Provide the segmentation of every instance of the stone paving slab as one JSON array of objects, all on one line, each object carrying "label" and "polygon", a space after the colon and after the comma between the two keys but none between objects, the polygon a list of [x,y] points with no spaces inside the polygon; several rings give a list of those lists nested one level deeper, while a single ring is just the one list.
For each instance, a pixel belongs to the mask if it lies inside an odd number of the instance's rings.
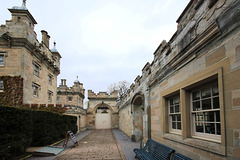
[{"label": "stone paving slab", "polygon": [[118,129],[114,129],[112,130],[121,148],[121,149],[125,156],[127,160],[137,160],[137,158],[135,158],[135,153],[133,151],[134,148],[140,148],[140,142],[132,142],[130,138],[123,132]]},{"label": "stone paving slab", "polygon": [[[92,132],[94,131],[92,130],[85,130],[85,131],[78,133],[80,134],[75,135],[75,136],[78,141],[86,136]],[[41,157],[33,156],[27,159],[28,160],[52,160],[58,156]],[[70,138],[67,145],[67,148],[66,146],[65,150],[73,146],[74,146],[74,144]],[[60,143],[53,146],[63,147],[61,146],[63,146],[63,142]]]},{"label": "stone paving slab", "polygon": [[69,149],[57,157],[56,160],[62,160],[71,159],[69,160],[78,159],[82,159],[89,160],[93,159],[95,160],[99,159],[110,160],[120,160],[125,159],[124,155],[122,154],[121,150],[118,146],[117,142],[111,130],[95,130],[95,131],[91,133],[87,136],[79,141],[79,145],[75,147]]},{"label": "stone paving slab", "polygon": [[[74,147],[73,141],[69,140],[68,144],[64,151],[57,156],[45,157],[32,157],[28,160],[54,160],[52,159],[61,160],[69,160],[67,159],[74,160],[101,160],[103,159],[108,160],[112,159],[113,160],[120,160],[124,159],[131,160],[136,160],[135,158],[135,154],[133,151],[134,148],[139,148],[141,143],[137,142],[131,142],[130,138],[121,131],[118,129],[115,129],[111,130],[87,130],[77,135],[76,136],[76,137],[79,142],[79,146]],[[61,143],[56,146],[62,146],[62,143]]]},{"label": "stone paving slab", "polygon": [[54,147],[44,147],[40,149],[35,151],[33,154],[33,155],[48,156],[56,156],[57,155],[64,150],[64,148]]}]

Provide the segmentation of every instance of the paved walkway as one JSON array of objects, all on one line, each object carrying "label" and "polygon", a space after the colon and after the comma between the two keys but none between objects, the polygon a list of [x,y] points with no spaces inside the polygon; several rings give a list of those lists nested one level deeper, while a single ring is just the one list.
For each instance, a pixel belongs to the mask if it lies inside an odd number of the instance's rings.
[{"label": "paved walkway", "polygon": [[[92,132],[94,131],[92,130],[86,130],[76,135],[76,138],[79,142],[79,140],[84,138],[86,136]],[[27,159],[28,160],[52,160],[56,158],[57,156],[41,157],[37,157],[33,156]],[[66,150],[72,147],[73,145],[74,147],[74,144],[71,140],[70,138],[66,148],[64,149]],[[61,146],[63,146],[63,142],[60,143],[56,145],[53,146],[63,147]]]},{"label": "paved walkway", "polygon": [[114,129],[112,130],[122,150],[127,160],[133,160],[137,159],[135,157],[135,153],[133,151],[134,148],[140,148],[140,142],[131,142],[131,139],[123,132],[118,129]]},{"label": "paved walkway", "polygon": [[125,159],[125,157],[121,152],[121,150],[119,150],[118,145],[113,134],[111,130],[95,130],[95,131],[91,133],[87,136],[81,140],[79,141],[79,145],[68,150],[56,158],[56,160],[60,160],[77,159],[109,159],[120,160]]},{"label": "paved walkway", "polygon": [[[87,130],[77,135],[76,137],[79,142],[79,145],[75,147],[74,146],[72,142],[68,144],[68,146],[60,155],[52,157],[33,157],[29,159],[34,160],[64,160],[83,159],[88,160],[92,159],[96,160],[101,159],[124,160],[135,160],[135,155],[133,151],[133,148],[139,148],[140,144],[139,142],[131,142],[130,138],[123,133],[123,132],[118,129],[114,129],[112,130]],[[57,145],[61,147],[62,144]]]}]

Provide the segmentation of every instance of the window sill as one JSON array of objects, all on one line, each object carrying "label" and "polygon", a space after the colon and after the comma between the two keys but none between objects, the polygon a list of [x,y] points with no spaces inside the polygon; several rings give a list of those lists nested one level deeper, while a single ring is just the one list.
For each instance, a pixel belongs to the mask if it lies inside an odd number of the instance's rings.
[{"label": "window sill", "polygon": [[173,134],[181,136],[182,134],[181,135],[181,130],[177,131],[172,130],[168,132],[171,132],[168,134]]},{"label": "window sill", "polygon": [[211,153],[219,154],[224,156],[226,155],[225,148],[225,147],[221,145],[221,142],[214,140],[211,139],[211,142],[209,139],[200,137],[202,138],[200,140],[200,138],[195,136],[190,138],[183,139],[183,137],[182,136],[178,134],[177,134],[168,133],[164,134],[163,138],[167,139],[171,141],[173,141],[186,145],[199,149],[204,150],[208,152],[213,152]]},{"label": "window sill", "polygon": [[204,137],[196,136],[192,136],[192,138],[196,139],[200,139],[205,141],[209,141],[214,143],[218,143],[221,144],[221,140],[213,139]]}]

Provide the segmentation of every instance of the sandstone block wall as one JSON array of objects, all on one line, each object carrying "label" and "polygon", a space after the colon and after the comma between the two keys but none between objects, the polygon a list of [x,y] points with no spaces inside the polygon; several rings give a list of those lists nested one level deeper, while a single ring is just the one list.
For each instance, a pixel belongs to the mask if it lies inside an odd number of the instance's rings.
[{"label": "sandstone block wall", "polygon": [[[19,8],[13,8],[8,10],[12,13],[12,19],[7,21],[5,25],[1,25],[0,30],[0,54],[4,56],[4,65],[0,67],[0,76],[11,76],[16,77],[20,76],[23,80],[23,103],[28,104],[56,104],[57,81],[57,77],[60,72],[60,61],[61,55],[57,52],[53,55],[49,48],[49,39],[50,37],[46,31],[44,31],[43,40],[41,43],[38,42],[36,34],[34,30],[34,25],[38,24],[29,11]],[[33,84],[39,85],[38,96],[33,96]],[[34,64],[37,64],[39,67],[39,75],[34,75]],[[49,84],[49,74],[52,78],[52,82]],[[48,97],[48,92],[52,93],[50,100]]]},{"label": "sandstone block wall", "polygon": [[117,99],[118,97],[117,92],[112,92],[114,93],[109,94],[105,92],[100,92],[96,94],[91,90],[88,90],[88,99],[89,99],[87,111],[87,128],[90,129],[95,129],[96,121],[96,112],[97,111],[99,107],[103,107],[108,108],[109,112],[111,115],[111,128],[118,128],[119,122],[118,110],[117,105]]},{"label": "sandstone block wall", "polygon": [[[150,127],[151,138],[170,147],[183,154],[193,159],[239,159],[239,130],[240,126],[238,122],[239,120],[239,93],[240,81],[239,77],[240,69],[239,53],[240,35],[240,14],[239,10],[240,2],[235,0],[201,1],[191,0],[186,8],[177,20],[178,24],[178,29],[169,42],[163,41],[154,53],[154,59],[152,63],[147,63],[142,70],[142,76],[137,76],[135,82],[122,101],[118,104],[120,107],[119,113],[120,117],[119,122],[120,129],[130,135],[132,127],[123,126],[132,120],[132,126],[135,122],[134,115],[134,105],[138,105],[137,95],[140,90],[144,98],[143,130],[148,131],[144,125],[145,121]],[[195,130],[195,123],[198,119],[194,119],[193,106],[192,101],[194,91],[205,88],[213,83],[217,85],[219,94],[218,98],[219,112],[220,118],[218,135],[210,133],[198,134]],[[172,121],[170,114],[170,101],[174,96],[178,96],[180,100],[179,104],[181,112],[180,130],[173,130]],[[132,110],[132,115],[128,117],[127,112]],[[145,137],[142,138],[146,141]]]}]

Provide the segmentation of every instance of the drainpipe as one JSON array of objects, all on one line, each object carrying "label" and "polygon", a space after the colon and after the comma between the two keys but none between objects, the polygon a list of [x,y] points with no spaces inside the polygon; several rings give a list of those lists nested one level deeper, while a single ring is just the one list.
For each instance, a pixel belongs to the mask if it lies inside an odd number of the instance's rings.
[{"label": "drainpipe", "polygon": [[148,104],[147,108],[148,120],[148,139],[151,139],[151,100],[150,102],[151,98],[150,96],[151,94],[150,95],[151,91],[149,85],[147,89],[148,93],[148,100],[147,98]]}]

